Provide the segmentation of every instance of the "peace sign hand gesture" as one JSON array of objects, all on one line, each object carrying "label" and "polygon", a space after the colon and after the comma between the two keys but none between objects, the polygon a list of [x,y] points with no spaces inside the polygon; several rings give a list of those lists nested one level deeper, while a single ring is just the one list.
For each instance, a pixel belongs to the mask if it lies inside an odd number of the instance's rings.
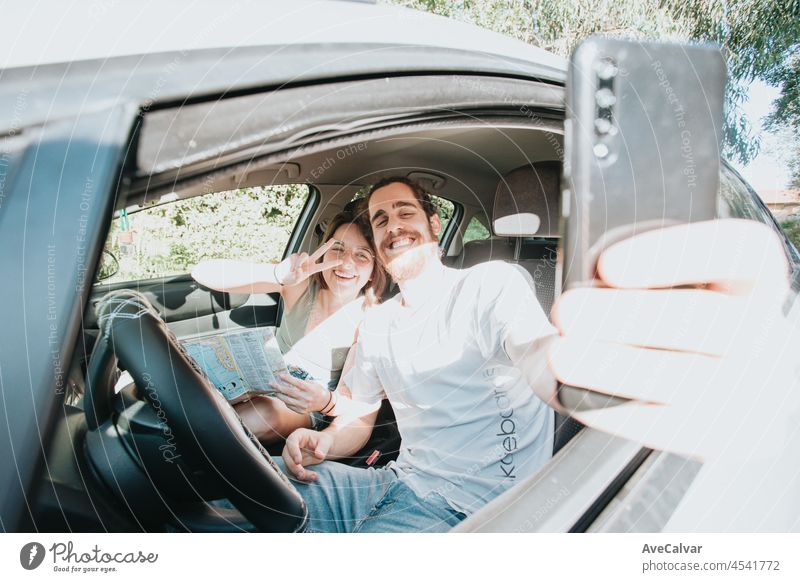
[{"label": "peace sign hand gesture", "polygon": [[330,239],[312,254],[302,253],[296,253],[291,255],[275,266],[275,276],[278,283],[284,286],[293,286],[303,282],[312,275],[325,270],[334,268],[342,264],[342,261],[338,259],[316,263],[337,241],[334,239]]}]

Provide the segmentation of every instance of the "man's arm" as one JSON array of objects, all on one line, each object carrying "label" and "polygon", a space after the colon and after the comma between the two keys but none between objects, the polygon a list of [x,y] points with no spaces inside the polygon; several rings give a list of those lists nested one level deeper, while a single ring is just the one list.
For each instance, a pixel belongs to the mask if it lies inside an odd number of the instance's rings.
[{"label": "man's arm", "polygon": [[348,358],[338,389],[353,395],[356,399],[348,398],[346,408],[340,403],[336,411],[338,415],[330,427],[320,432],[304,429],[300,429],[291,434],[287,440],[282,455],[287,471],[302,481],[310,482],[316,479],[317,474],[304,468],[310,465],[321,463],[324,459],[337,459],[349,456],[361,449],[367,442],[374,427],[381,400],[385,395],[380,379],[373,366],[365,355],[363,341],[357,341]]},{"label": "man's arm", "polygon": [[512,329],[504,344],[506,352],[516,368],[520,370],[536,396],[555,409],[561,411],[556,392],[557,382],[548,365],[548,354],[552,346],[559,338],[558,334],[554,333],[541,337],[531,338],[527,330],[523,329]]},{"label": "man's arm", "polygon": [[362,408],[363,414],[359,416],[347,415],[337,417],[325,431],[333,437],[333,444],[326,457],[333,460],[351,456],[362,448],[367,442],[372,434],[380,405],[380,402],[368,405],[364,403],[352,402]]},{"label": "man's arm", "polygon": [[368,440],[372,432],[380,404],[379,402],[372,405],[363,405],[372,409],[362,416],[338,416],[329,428],[319,432],[308,429],[297,429],[287,439],[282,455],[287,471],[301,481],[310,482],[316,480],[316,472],[306,469],[307,466],[318,464],[327,459],[333,460],[348,457],[362,448]]},{"label": "man's arm", "polygon": [[529,386],[540,399],[558,409],[558,404],[555,397],[556,380],[548,367],[547,356],[550,345],[558,339],[558,332],[549,321],[538,300],[535,291],[535,284],[530,274],[517,265],[512,266],[501,264],[493,267],[494,271],[483,277],[481,282],[486,291],[482,298],[486,314],[481,320],[478,332],[486,336],[484,351],[491,354],[500,344],[515,367],[521,371]]},{"label": "man's arm", "polygon": [[343,416],[358,417],[367,414],[372,410],[371,405],[353,401],[351,391],[344,381],[355,364],[358,338],[358,330],[357,330],[354,342],[347,354],[336,390],[332,394],[332,407],[324,413],[333,417]]},{"label": "man's arm", "polygon": [[[787,263],[780,240],[769,228],[750,220],[718,220],[664,228],[643,233],[607,248],[601,256],[597,269],[604,286],[570,289],[556,301],[552,319],[561,334],[542,338],[526,347],[523,328],[506,337],[506,352],[524,373],[537,394],[553,406],[555,381],[603,394],[629,399],[630,403],[576,413],[574,418],[586,425],[659,449],[709,461],[724,457],[736,461],[765,454],[772,449],[758,443],[785,441],[786,435],[779,432],[794,424],[788,417],[800,410],[798,392],[784,388],[795,384],[794,372],[788,364],[792,335],[798,333],[781,312],[788,292]],[[766,438],[767,428],[777,436]]]}]

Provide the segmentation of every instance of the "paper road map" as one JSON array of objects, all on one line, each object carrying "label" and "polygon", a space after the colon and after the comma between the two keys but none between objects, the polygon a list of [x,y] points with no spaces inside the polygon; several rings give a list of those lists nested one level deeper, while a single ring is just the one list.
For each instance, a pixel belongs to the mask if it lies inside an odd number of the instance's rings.
[{"label": "paper road map", "polygon": [[276,391],[269,386],[269,382],[282,383],[275,375],[288,371],[271,328],[257,328],[240,330],[185,340],[182,343],[189,354],[206,373],[210,381],[232,404],[246,400],[256,395],[273,395]]}]

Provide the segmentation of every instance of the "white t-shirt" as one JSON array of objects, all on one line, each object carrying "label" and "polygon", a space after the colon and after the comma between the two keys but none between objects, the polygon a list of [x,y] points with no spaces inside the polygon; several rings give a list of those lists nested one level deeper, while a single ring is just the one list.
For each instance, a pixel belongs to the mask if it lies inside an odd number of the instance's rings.
[{"label": "white t-shirt", "polygon": [[552,455],[554,411],[535,396],[518,369],[514,368],[503,346],[511,323],[524,325],[537,338],[556,333],[539,305],[530,275],[519,266],[493,261],[465,270],[446,269],[424,305],[404,308],[399,296],[367,312],[360,332],[356,363],[346,379],[355,399],[372,403],[386,396],[394,407],[403,448],[394,467],[420,498],[438,491],[454,509],[469,514],[541,467]]}]

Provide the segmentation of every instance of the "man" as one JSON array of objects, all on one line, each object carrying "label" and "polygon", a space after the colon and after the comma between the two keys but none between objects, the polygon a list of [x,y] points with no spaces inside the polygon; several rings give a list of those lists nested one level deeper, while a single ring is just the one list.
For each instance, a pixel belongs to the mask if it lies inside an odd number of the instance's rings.
[{"label": "man", "polygon": [[[496,261],[464,270],[447,269],[440,260],[438,240],[441,224],[428,195],[413,181],[398,178],[378,182],[368,194],[368,211],[379,257],[401,289],[397,297],[368,311],[361,330],[355,364],[345,381],[355,400],[376,405],[386,396],[393,405],[404,444],[397,462],[388,468],[363,470],[326,462],[314,472],[305,466],[350,455],[364,445],[375,421],[374,411],[359,419],[339,419],[322,435],[300,430],[291,436],[282,456],[288,471],[302,481],[317,481],[299,488],[308,503],[312,529],[326,531],[437,531],[449,529],[458,521],[539,468],[552,456],[553,412],[530,390],[530,381],[516,368],[508,350],[513,346],[525,346],[556,332],[539,306],[530,276],[520,268]],[[537,351],[535,359],[544,371],[544,352]]]},{"label": "man", "polygon": [[[459,272],[442,266],[436,238],[441,226],[429,200],[416,183],[398,177],[377,183],[368,194],[369,216],[380,258],[401,288],[398,297],[370,311],[363,323],[354,367],[345,380],[356,400],[375,404],[386,394],[394,407],[404,446],[397,463],[385,469],[357,469],[323,461],[349,455],[367,442],[376,415],[373,411],[357,419],[339,419],[323,433],[301,430],[290,435],[282,456],[287,471],[302,482],[298,488],[309,505],[310,529],[317,531],[443,531],[543,465],[552,451],[552,411],[533,392],[553,405],[554,376],[573,385],[632,398],[631,405],[585,414],[580,420],[654,446],[702,457],[719,450],[721,438],[711,438],[704,429],[710,405],[721,411],[742,388],[724,371],[744,362],[741,346],[753,343],[748,331],[773,312],[786,291],[786,265],[774,236],[758,224],[741,221],[718,221],[659,231],[612,247],[600,258],[599,273],[611,288],[571,291],[561,298],[554,312],[560,338],[538,306],[529,276],[514,266],[492,262]],[[722,251],[684,256],[663,249],[702,248],[710,240],[719,241]],[[685,382],[686,370],[697,373],[708,403],[697,407],[698,391]],[[764,416],[755,416],[752,402],[735,400],[757,424]],[[731,254],[728,247],[747,239],[746,257]],[[745,446],[751,433],[741,430],[736,445]],[[754,313],[746,325],[733,314]],[[703,289],[670,289],[709,282]],[[738,328],[721,323],[738,320]]]}]

